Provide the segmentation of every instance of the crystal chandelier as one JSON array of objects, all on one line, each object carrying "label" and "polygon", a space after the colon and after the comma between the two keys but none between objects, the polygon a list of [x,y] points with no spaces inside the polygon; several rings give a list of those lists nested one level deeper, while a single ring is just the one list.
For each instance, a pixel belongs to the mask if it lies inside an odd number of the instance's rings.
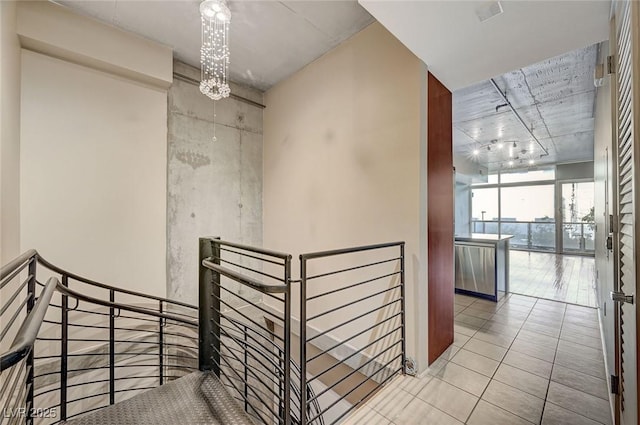
[{"label": "crystal chandelier", "polygon": [[225,0],[205,0],[200,5],[200,10],[202,26],[201,61],[201,76],[200,91],[215,101],[229,96],[230,92],[228,81],[229,55],[228,37],[231,14]]}]

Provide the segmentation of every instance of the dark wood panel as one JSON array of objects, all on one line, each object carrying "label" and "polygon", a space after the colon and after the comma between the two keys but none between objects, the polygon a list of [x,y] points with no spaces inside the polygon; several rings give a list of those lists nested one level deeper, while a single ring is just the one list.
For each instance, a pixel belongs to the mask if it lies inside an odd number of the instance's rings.
[{"label": "dark wood panel", "polygon": [[454,333],[454,205],[452,135],[452,93],[429,72],[428,76],[427,157],[427,191],[428,206],[427,211],[428,231],[428,359],[430,365],[453,343]]}]

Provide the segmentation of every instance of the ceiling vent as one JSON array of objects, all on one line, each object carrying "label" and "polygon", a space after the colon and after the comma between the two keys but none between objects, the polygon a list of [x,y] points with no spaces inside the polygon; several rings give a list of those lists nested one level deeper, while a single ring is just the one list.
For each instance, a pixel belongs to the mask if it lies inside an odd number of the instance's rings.
[{"label": "ceiling vent", "polygon": [[493,1],[489,2],[485,2],[480,5],[476,10],[476,14],[480,21],[480,22],[484,22],[490,19],[503,13],[503,9],[500,1]]}]

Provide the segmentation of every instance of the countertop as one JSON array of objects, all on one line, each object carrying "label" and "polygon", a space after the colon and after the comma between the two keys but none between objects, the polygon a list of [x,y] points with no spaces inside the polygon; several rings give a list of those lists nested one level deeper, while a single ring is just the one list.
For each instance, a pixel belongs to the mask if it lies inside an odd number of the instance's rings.
[{"label": "countertop", "polygon": [[466,242],[472,242],[497,243],[509,239],[513,237],[513,235],[509,235],[503,234],[499,235],[497,234],[490,234],[472,233],[470,234],[463,234],[455,236],[455,241]]}]

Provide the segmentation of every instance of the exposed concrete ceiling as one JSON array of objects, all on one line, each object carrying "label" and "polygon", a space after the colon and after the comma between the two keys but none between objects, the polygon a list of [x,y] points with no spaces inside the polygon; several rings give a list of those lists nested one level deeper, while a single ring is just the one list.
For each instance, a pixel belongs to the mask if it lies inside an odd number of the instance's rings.
[{"label": "exposed concrete ceiling", "polygon": [[[504,168],[520,168],[529,166],[529,161],[533,160],[535,165],[592,160],[594,151],[594,105],[595,99],[594,72],[599,46],[593,45],[504,74],[494,79],[498,86],[539,141],[550,152],[547,157],[509,107],[504,107],[504,100],[489,80],[453,92],[454,114],[454,153],[494,170]],[[479,154],[474,156],[474,150],[478,150]],[[512,148],[515,140],[517,148]],[[514,158],[509,158],[512,150]],[[508,164],[513,159],[513,165]]]},{"label": "exposed concrete ceiling", "polygon": [[453,91],[527,65],[608,39],[610,0],[574,1],[545,1],[535,0],[523,1],[505,0],[501,1],[503,13],[481,23],[476,13],[477,9],[488,6],[486,1],[403,1],[358,0],[366,9],[415,54],[426,63],[430,71],[446,86]]},{"label": "exposed concrete ceiling", "polygon": [[[264,91],[292,74],[373,22],[373,18],[355,1],[264,1],[230,1],[229,6],[232,12],[232,20],[230,30],[230,48],[231,56],[230,79]],[[187,0],[161,1],[131,0],[108,0],[104,1],[82,0],[60,0],[59,3],[102,21],[173,47],[176,58],[199,68],[200,30],[199,1]]]}]

